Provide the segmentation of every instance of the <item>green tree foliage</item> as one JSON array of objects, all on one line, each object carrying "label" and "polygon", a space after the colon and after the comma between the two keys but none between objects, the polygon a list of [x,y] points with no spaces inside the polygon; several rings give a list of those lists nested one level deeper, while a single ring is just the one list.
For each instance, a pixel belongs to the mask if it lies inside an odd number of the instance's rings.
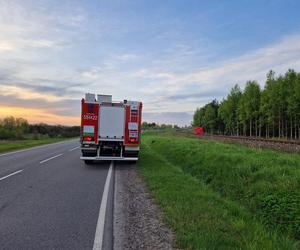
[{"label": "green tree foliage", "polygon": [[57,125],[37,124],[29,124],[26,119],[22,118],[15,118],[11,116],[0,120],[0,139],[25,139],[29,136],[33,136],[37,139],[42,136],[51,137],[70,137],[79,136],[80,132],[80,126],[70,126],[72,127],[66,126]]},{"label": "green tree foliage", "polygon": [[238,115],[237,111],[239,102],[241,97],[241,91],[238,85],[235,85],[231,90],[229,95],[220,104],[220,106],[218,112],[219,117],[223,122],[225,126],[225,133],[228,134],[234,135],[235,134],[239,135],[239,124]]},{"label": "green tree foliage", "polygon": [[276,76],[274,71],[271,70],[267,75],[265,86],[262,90],[256,81],[249,81],[247,82],[243,91],[236,84],[231,90],[227,97],[221,101],[219,105],[216,100],[201,107],[196,109],[193,119],[193,126],[203,126],[208,133],[221,133],[230,135],[234,135],[276,137],[281,137],[299,139],[300,131],[300,74],[292,70],[288,70],[284,75]]},{"label": "green tree foliage", "polygon": [[242,96],[244,102],[243,103],[243,108],[244,108],[243,112],[245,112],[245,121],[243,122],[248,122],[249,124],[249,135],[252,136],[254,121],[255,123],[256,127],[256,136],[257,134],[257,127],[259,115],[260,97],[260,89],[259,85],[255,82],[251,81],[246,82],[246,86]]},{"label": "green tree foliage", "polygon": [[80,135],[80,127],[78,126],[70,126],[54,125],[50,125],[42,123],[38,124],[35,124],[29,125],[29,131],[30,133],[35,135],[35,137],[39,137],[41,135],[45,135],[51,137],[75,137]]},{"label": "green tree foliage", "polygon": [[213,101],[207,104],[203,107],[198,109],[197,110],[194,114],[194,117],[193,126],[201,126],[205,127],[207,133],[218,133],[220,130],[221,124],[222,124],[218,116],[219,105],[217,100],[213,100]]},{"label": "green tree foliage", "polygon": [[26,134],[27,133],[29,129],[29,126],[28,121],[22,118],[15,118],[11,116],[0,120],[0,139],[12,139],[10,138],[18,139],[22,139],[25,133]]},{"label": "green tree foliage", "polygon": [[178,125],[166,124],[158,124],[154,122],[150,123],[146,122],[143,122],[142,125],[142,129],[145,130],[162,130],[175,129],[179,129],[179,126]]}]

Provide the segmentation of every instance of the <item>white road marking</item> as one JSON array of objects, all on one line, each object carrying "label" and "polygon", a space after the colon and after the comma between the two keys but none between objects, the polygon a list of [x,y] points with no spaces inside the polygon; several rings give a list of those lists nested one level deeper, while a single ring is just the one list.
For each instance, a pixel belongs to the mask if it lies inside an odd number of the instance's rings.
[{"label": "white road marking", "polygon": [[0,178],[0,182],[1,181],[9,177],[19,173],[23,171],[24,170],[19,170],[10,174]]},{"label": "white road marking", "polygon": [[63,155],[62,153],[60,154],[59,154],[44,160],[39,163],[41,164],[53,159]]},{"label": "white road marking", "polygon": [[79,148],[79,146],[69,149],[69,152],[73,151]]},{"label": "white road marking", "polygon": [[99,213],[96,230],[93,248],[93,250],[102,250],[103,239],[104,231],[105,217],[107,204],[108,198],[109,189],[111,178],[113,167],[113,162],[112,160],[108,171],[108,172],[105,184],[100,207]]},{"label": "white road marking", "polygon": [[68,140],[59,142],[55,143],[52,143],[44,145],[36,146],[25,149],[14,151],[6,153],[0,154],[0,157],[9,155],[19,153],[28,151],[36,149],[45,147],[58,144],[65,143],[72,141],[73,140]]}]

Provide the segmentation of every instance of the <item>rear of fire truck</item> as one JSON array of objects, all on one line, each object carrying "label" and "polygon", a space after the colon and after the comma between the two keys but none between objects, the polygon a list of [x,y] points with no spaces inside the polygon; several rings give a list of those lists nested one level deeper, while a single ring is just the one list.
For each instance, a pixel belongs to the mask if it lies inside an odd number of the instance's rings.
[{"label": "rear of fire truck", "polygon": [[93,161],[108,160],[122,160],[137,161],[140,147],[141,115],[142,117],[142,103],[137,101],[128,101],[112,102],[112,95],[97,95],[97,99],[94,94],[87,93],[82,101],[81,106],[82,110],[81,115],[81,146],[82,156],[80,157],[87,165]]}]

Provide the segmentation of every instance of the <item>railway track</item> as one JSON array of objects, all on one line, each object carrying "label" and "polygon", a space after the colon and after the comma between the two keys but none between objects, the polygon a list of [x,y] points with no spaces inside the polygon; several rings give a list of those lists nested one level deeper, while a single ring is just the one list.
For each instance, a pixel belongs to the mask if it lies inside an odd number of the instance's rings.
[{"label": "railway track", "polygon": [[255,148],[267,148],[276,150],[281,151],[297,153],[300,153],[300,140],[275,139],[270,139],[254,137],[236,136],[216,135],[212,135],[206,134],[199,136],[195,135],[192,130],[188,130],[182,131],[177,130],[176,133],[180,134],[184,136],[195,138],[195,137],[206,139],[215,140],[224,142],[229,143],[237,143],[249,146]]},{"label": "railway track", "polygon": [[298,140],[280,139],[272,139],[255,137],[237,136],[216,135],[209,135],[205,134],[204,137],[209,137],[214,138],[212,137],[221,138],[227,139],[225,138],[236,140],[244,140],[260,142],[266,142],[284,144],[300,145],[300,141]]}]

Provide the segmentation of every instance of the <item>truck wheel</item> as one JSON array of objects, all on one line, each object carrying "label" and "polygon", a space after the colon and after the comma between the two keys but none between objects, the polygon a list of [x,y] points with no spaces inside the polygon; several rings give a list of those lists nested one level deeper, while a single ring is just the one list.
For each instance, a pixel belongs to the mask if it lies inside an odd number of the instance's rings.
[{"label": "truck wheel", "polygon": [[130,160],[127,162],[131,165],[133,165],[137,163],[137,160]]},{"label": "truck wheel", "polygon": [[84,160],[84,161],[86,165],[89,165],[94,161],[90,160]]}]

